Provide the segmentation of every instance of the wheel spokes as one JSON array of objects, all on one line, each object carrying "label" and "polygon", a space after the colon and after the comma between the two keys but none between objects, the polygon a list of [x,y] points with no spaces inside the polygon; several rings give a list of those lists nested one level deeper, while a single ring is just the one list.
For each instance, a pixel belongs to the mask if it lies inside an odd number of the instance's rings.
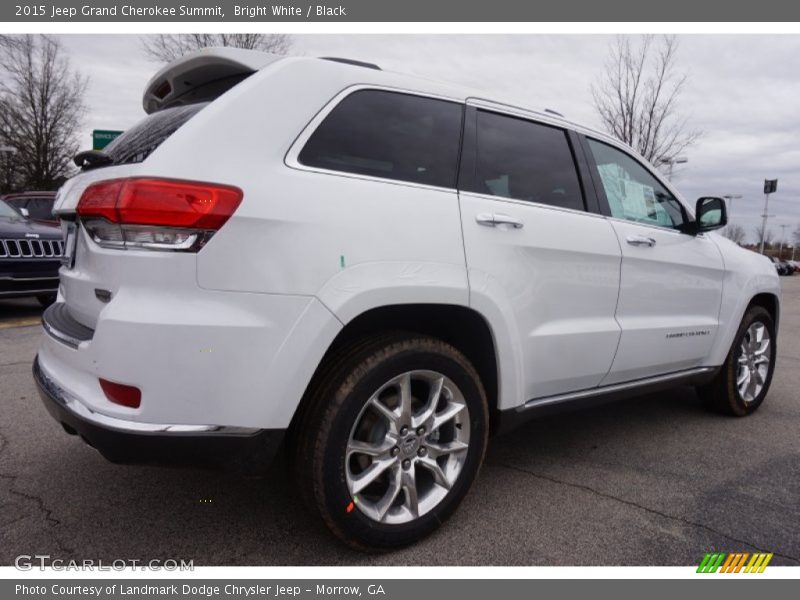
[{"label": "wheel spokes", "polygon": [[470,447],[466,443],[456,440],[442,444],[430,442],[427,444],[427,448],[429,456],[434,459],[439,457],[466,451]]},{"label": "wheel spokes", "polygon": [[379,412],[388,422],[391,430],[396,433],[399,428],[398,426],[399,418],[397,413],[389,408],[381,401],[377,395],[371,398],[369,402],[370,406]]},{"label": "wheel spokes", "polygon": [[387,513],[394,503],[397,497],[403,488],[402,487],[403,481],[401,467],[397,464],[392,470],[390,482],[389,486],[385,494],[375,505],[376,516],[378,521],[383,521]]},{"label": "wheel spokes", "polygon": [[747,400],[753,400],[757,394],[757,384],[756,380],[755,373],[750,375],[748,384],[746,389],[746,393],[748,397]]},{"label": "wheel spokes", "polygon": [[402,486],[405,493],[405,497],[404,506],[411,514],[416,519],[419,515],[419,499],[416,481],[415,466],[412,464],[410,468],[402,471]]},{"label": "wheel spokes", "polygon": [[745,368],[740,369],[739,375],[736,382],[741,394],[745,384],[749,383],[750,376],[750,372],[748,368],[744,367]]},{"label": "wheel spokes", "polygon": [[431,431],[434,431],[438,429],[443,425],[457,416],[461,411],[465,409],[465,405],[457,402],[450,402],[443,411],[434,414],[431,427]]},{"label": "wheel spokes", "polygon": [[381,457],[388,454],[395,445],[393,440],[387,437],[381,444],[373,444],[356,440],[351,440],[348,444],[347,450],[348,456],[355,454],[360,454],[372,457]]},{"label": "wheel spokes", "polygon": [[362,491],[376,480],[388,468],[397,463],[396,458],[390,458],[374,460],[366,469],[352,478],[352,494],[355,495]]},{"label": "wheel spokes", "polygon": [[401,423],[406,424],[410,423],[412,414],[412,399],[413,401],[411,386],[411,373],[406,373],[400,377],[398,384],[399,392],[399,419]]},{"label": "wheel spokes", "polygon": [[432,473],[434,477],[434,481],[439,485],[448,490],[452,487],[452,484],[447,477],[444,471],[435,459],[429,456],[419,459],[418,465],[426,469]]},{"label": "wheel spokes", "polygon": [[422,412],[412,418],[412,427],[416,428],[423,425],[428,425],[429,431],[432,426],[432,420],[441,397],[442,391],[444,387],[444,377],[440,377],[430,384],[428,400]]}]

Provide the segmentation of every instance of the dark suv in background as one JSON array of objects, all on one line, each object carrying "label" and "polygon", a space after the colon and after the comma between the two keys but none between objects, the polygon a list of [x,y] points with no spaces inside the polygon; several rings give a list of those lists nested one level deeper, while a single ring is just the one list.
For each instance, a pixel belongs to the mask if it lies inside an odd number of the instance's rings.
[{"label": "dark suv in background", "polygon": [[35,296],[42,305],[47,306],[55,300],[59,284],[59,270],[63,248],[61,228],[56,225],[32,220],[22,215],[7,203],[0,199],[0,299],[16,297]]}]

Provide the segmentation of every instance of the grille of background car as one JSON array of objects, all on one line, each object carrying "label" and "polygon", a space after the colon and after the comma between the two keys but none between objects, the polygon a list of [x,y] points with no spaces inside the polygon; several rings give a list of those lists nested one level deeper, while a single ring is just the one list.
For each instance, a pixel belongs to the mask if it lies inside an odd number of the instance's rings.
[{"label": "grille of background car", "polygon": [[0,258],[54,258],[61,257],[63,253],[63,242],[59,240],[42,240],[20,239],[0,239]]}]

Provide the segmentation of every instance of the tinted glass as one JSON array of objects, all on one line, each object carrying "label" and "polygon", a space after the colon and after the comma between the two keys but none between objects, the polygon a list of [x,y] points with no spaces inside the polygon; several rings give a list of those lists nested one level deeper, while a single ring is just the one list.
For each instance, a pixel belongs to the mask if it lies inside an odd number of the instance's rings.
[{"label": "tinted glass", "polygon": [[47,198],[32,198],[28,200],[27,207],[30,217],[34,219],[52,220],[56,218],[52,215],[53,199]]},{"label": "tinted glass", "polygon": [[683,211],[679,202],[637,161],[625,153],[604,143],[589,139],[589,145],[592,151],[613,217],[657,226],[680,229],[684,223]]},{"label": "tinted glass", "polygon": [[21,218],[21,215],[7,204],[4,201],[0,200],[0,217],[5,218],[17,219]]},{"label": "tinted glass", "polygon": [[338,171],[444,187],[455,187],[463,107],[456,103],[391,92],[365,90],[353,93],[336,106],[315,131],[299,155],[299,161],[304,165]]},{"label": "tinted glass", "polygon": [[573,157],[565,131],[525,120],[478,110],[477,121],[477,142],[475,192],[580,210],[584,208],[582,193]]},{"label": "tinted glass", "polygon": [[138,163],[143,161],[163,142],[203,108],[209,104],[207,102],[165,109],[151,114],[112,141],[103,151],[112,158],[114,164]]}]

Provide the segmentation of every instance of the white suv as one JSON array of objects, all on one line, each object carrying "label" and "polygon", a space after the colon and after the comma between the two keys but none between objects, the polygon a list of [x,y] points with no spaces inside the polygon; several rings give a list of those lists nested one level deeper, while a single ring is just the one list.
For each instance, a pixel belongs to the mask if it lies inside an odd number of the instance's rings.
[{"label": "white suv", "polygon": [[288,58],[250,51],[208,48],[162,68],[145,89],[144,108],[149,115],[101,152],[79,154],[82,172],[64,185],[55,204],[69,236],[58,301],[43,316],[45,332],[33,372],[52,416],[114,462],[199,461],[263,472],[278,447],[286,447],[302,493],[336,535],[359,548],[386,548],[410,543],[433,530],[452,513],[477,477],[489,435],[543,412],[676,385],[694,385],[711,407],[732,415],[749,415],[765,400],[775,362],[780,287],[771,262],[710,232],[726,224],[725,204],[720,198],[702,198],[690,209],[652,167],[620,142],[555,115],[496,102],[456,87],[383,71],[372,65],[337,59]]}]

